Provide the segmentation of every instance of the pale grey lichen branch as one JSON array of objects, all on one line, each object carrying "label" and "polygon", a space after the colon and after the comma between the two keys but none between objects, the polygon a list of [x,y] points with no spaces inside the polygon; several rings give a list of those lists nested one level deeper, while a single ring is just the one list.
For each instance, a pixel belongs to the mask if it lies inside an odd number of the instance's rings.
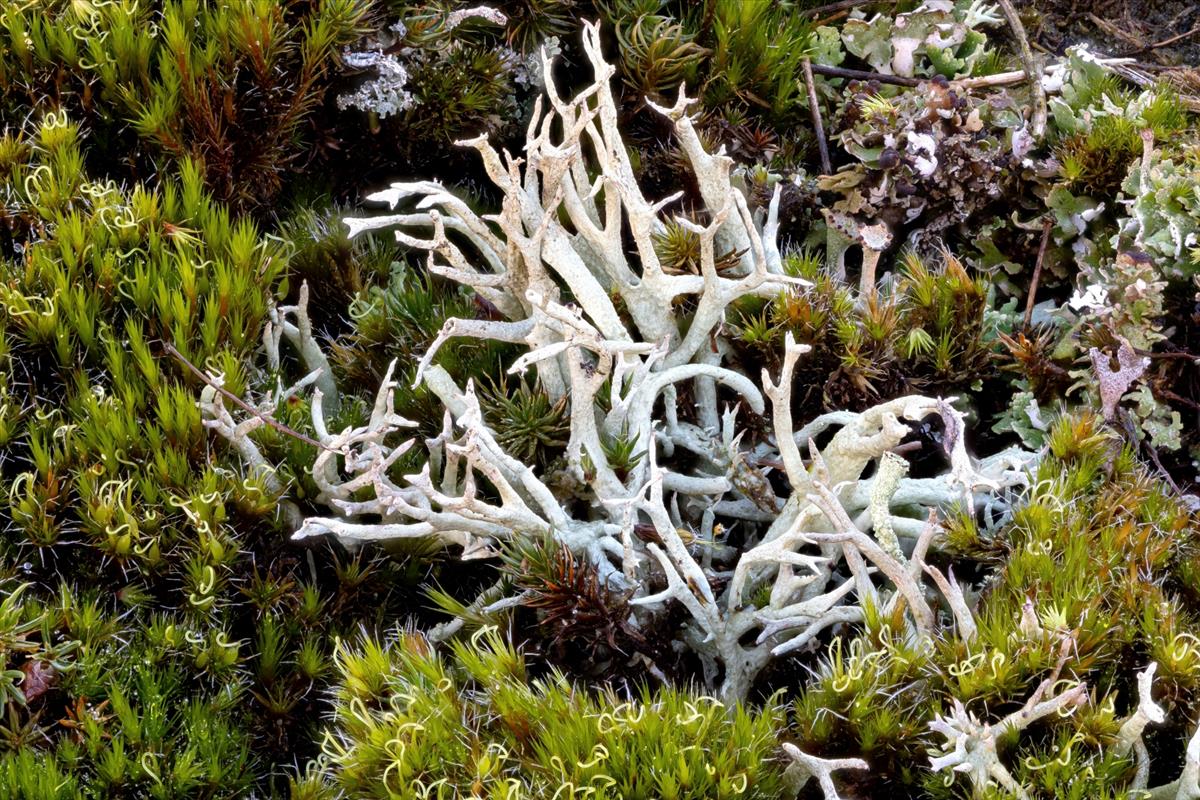
[{"label": "pale grey lichen branch", "polygon": [[[1061,640],[1057,664],[1049,677],[1041,682],[1033,694],[1022,707],[993,725],[981,721],[966,709],[958,699],[954,699],[949,713],[940,715],[930,724],[931,731],[944,735],[947,741],[930,760],[935,772],[947,769],[966,774],[976,796],[982,796],[993,783],[1020,800],[1028,800],[1030,794],[1003,764],[997,749],[997,741],[1010,733],[1023,731],[1036,721],[1054,715],[1067,715],[1087,702],[1087,686],[1080,682],[1049,696],[1059,681],[1059,675],[1075,642],[1070,635]],[[1138,704],[1133,713],[1123,721],[1107,754],[1122,758],[1135,754],[1137,764],[1135,776],[1126,788],[1130,800],[1197,800],[1200,796],[1200,726],[1195,730],[1186,747],[1183,767],[1179,778],[1163,785],[1147,788],[1150,770],[1149,753],[1143,738],[1145,727],[1165,721],[1166,713],[1152,698],[1153,680],[1158,664],[1152,663],[1137,675]]]},{"label": "pale grey lichen branch", "polygon": [[1180,778],[1167,784],[1151,788],[1143,792],[1134,792],[1129,796],[1141,800],[1197,800],[1200,796],[1200,723],[1189,741],[1185,751],[1185,762]]},{"label": "pale grey lichen branch", "polygon": [[[314,370],[286,389],[279,388],[273,396],[260,403],[252,415],[238,422],[226,406],[222,389],[225,380],[223,375],[209,375],[198,402],[204,426],[228,441],[254,476],[260,479],[267,490],[275,494],[281,493],[286,489],[279,479],[274,465],[268,462],[251,436],[257,430],[266,425],[279,406],[319,379],[321,373]],[[286,522],[294,528],[303,524],[303,516],[296,504],[287,498],[280,500],[280,508]]]},{"label": "pale grey lichen branch", "polygon": [[1142,737],[1144,729],[1150,724],[1160,724],[1165,721],[1165,711],[1152,699],[1153,678],[1157,668],[1157,663],[1151,663],[1147,668],[1138,674],[1138,705],[1133,714],[1122,723],[1113,746],[1113,753],[1119,757],[1126,757],[1132,749],[1137,759],[1137,770],[1134,778],[1130,785],[1131,791],[1139,791],[1147,788],[1150,767],[1148,750]]},{"label": "pale grey lichen branch", "polygon": [[[596,80],[569,99],[550,80],[530,122],[522,159],[497,151],[485,136],[468,140],[503,197],[495,214],[478,213],[436,181],[402,182],[369,196],[398,213],[347,223],[352,233],[389,228],[404,246],[427,254],[428,271],[465,286],[498,308],[500,319],[448,319],[416,367],[416,377],[445,408],[440,434],[422,441],[395,411],[393,368],[389,369],[367,421],[333,429],[338,390],[306,317],[307,288],[296,306],[273,309],[266,336],[267,361],[277,371],[282,341],[290,342],[313,373],[312,424],[320,448],[309,470],[325,512],[297,524],[295,539],[332,535],[353,548],[370,541],[405,548],[415,540],[469,558],[490,557],[510,542],[552,538],[593,567],[607,586],[631,596],[631,624],[651,626],[676,602],[687,611],[678,643],[698,655],[708,684],[725,700],[743,700],[769,661],[802,651],[835,626],[860,623],[870,608],[903,605],[908,635],[929,639],[939,631],[924,568],[926,554],[941,543],[934,518],[942,509],[1005,511],[1034,454],[1013,450],[979,462],[965,450],[965,418],[947,400],[914,395],[857,412],[833,412],[796,428],[791,411],[797,364],[808,348],[787,337],[778,381],[765,373],[760,384],[730,360],[724,321],[730,307],[744,299],[805,290],[804,282],[784,274],[777,243],[779,195],[754,212],[724,153],[707,153],[686,110],[692,102],[684,92],[665,114],[697,178],[703,210],[675,222],[700,240],[700,274],[672,274],[661,265],[654,244],[677,193],[649,199],[639,186],[619,129],[612,67],[603,60],[598,26],[588,24],[582,38]],[[528,373],[553,401],[565,400],[570,427],[562,458],[552,474],[511,456],[469,382],[463,387],[436,362],[440,347],[458,337],[509,343],[523,349],[508,369]],[[940,475],[913,479],[895,449],[930,417],[942,419],[948,466]],[[264,461],[246,428],[210,401],[205,414],[250,464]],[[964,639],[970,611],[960,586],[942,587]],[[637,457],[610,464],[614,441],[623,441]],[[397,465],[418,452],[420,467],[401,476]],[[729,251],[741,254],[729,271],[716,268]]]},{"label": "pale grey lichen branch", "polygon": [[340,398],[330,364],[324,352],[314,336],[311,321],[308,314],[309,289],[306,281],[301,284],[297,304],[289,306],[272,306],[269,311],[269,319],[263,334],[264,344],[271,369],[278,371],[280,364],[280,341],[286,339],[295,349],[308,370],[317,373],[315,383],[325,396],[325,408],[331,414],[336,414],[340,405]]},{"label": "pale grey lichen branch", "polygon": [[802,790],[810,778],[816,778],[826,800],[841,800],[832,778],[833,772],[843,770],[866,770],[870,767],[864,760],[855,758],[826,759],[808,755],[791,743],[785,743],[781,746],[792,762],[785,771],[785,777],[792,781],[794,791]]},{"label": "pale grey lichen branch", "polygon": [[946,599],[955,621],[959,638],[968,645],[976,638],[978,631],[973,614],[967,601],[961,585],[954,579],[953,568],[948,568],[946,576],[930,565],[924,564],[923,568],[933,581]]},{"label": "pale grey lichen branch", "polygon": [[1078,683],[1048,698],[1046,696],[1056,685],[1073,640],[1067,636],[1062,642],[1058,661],[1050,676],[1042,681],[1022,707],[1006,716],[994,725],[984,722],[968,711],[959,699],[953,698],[950,713],[936,716],[929,728],[947,738],[940,754],[929,758],[934,772],[948,769],[966,774],[976,796],[981,796],[993,782],[1020,800],[1029,800],[1028,792],[1002,763],[997,747],[997,740],[1012,732],[1023,731],[1035,722],[1053,714],[1069,713],[1087,701],[1087,684]]}]

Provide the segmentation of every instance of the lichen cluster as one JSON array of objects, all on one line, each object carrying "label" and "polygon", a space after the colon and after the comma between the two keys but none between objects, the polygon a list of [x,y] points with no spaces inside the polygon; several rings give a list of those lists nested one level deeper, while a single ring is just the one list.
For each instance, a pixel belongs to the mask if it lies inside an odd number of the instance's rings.
[{"label": "lichen cluster", "polygon": [[1038,47],[1052,10],[970,0],[824,5],[806,0],[506,0],[502,2],[0,0],[0,765],[0,798],[869,798],[1200,798],[1200,499],[1200,136],[1184,68],[1162,81],[1103,41]]}]

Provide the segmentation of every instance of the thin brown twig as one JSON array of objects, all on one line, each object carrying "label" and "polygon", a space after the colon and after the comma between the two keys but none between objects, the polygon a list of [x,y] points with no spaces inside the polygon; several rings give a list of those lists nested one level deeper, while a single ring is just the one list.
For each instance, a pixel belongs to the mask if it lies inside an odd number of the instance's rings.
[{"label": "thin brown twig", "polygon": [[813,76],[811,61],[807,58],[802,61],[804,79],[806,84],[812,120],[819,150],[823,174],[828,175],[833,172],[821,114]]},{"label": "thin brown twig", "polygon": [[[916,87],[922,82],[921,78],[894,75],[864,70],[853,69],[816,64],[810,64],[811,73],[828,77],[876,82],[906,87]],[[956,79],[949,82],[952,87],[960,89],[976,89],[1007,85],[1017,83],[1027,79],[1027,73],[1024,69],[983,76]],[[1103,65],[1116,67],[1134,64],[1137,60],[1130,58],[1108,58],[1096,60]]]},{"label": "thin brown twig", "polygon": [[1178,41],[1192,37],[1200,32],[1200,25],[1196,25],[1192,29],[1157,42],[1151,43],[1125,53],[1124,55],[1129,56],[1152,50],[1170,45]]},{"label": "thin brown twig", "polygon": [[1146,42],[1127,31],[1123,30],[1118,26],[1098,16],[1094,12],[1090,12],[1086,15],[1092,23],[1109,35],[1122,40],[1128,44],[1136,46],[1138,49],[1133,52],[1137,52],[1146,49]]},{"label": "thin brown twig", "polygon": [[1122,78],[1136,85],[1145,87],[1157,85],[1163,79],[1154,73],[1166,73],[1168,82],[1173,84],[1178,92],[1178,99],[1191,111],[1200,113],[1200,96],[1185,93],[1184,89],[1175,82],[1170,79],[1171,73],[1179,68],[1138,61],[1134,59],[1125,59],[1128,63],[1115,67],[1114,71]]},{"label": "thin brown twig", "polygon": [[1170,390],[1161,388],[1156,390],[1164,398],[1171,401],[1176,402],[1189,407],[1195,410],[1200,410],[1200,402],[1191,399],[1180,395]]},{"label": "thin brown twig", "polygon": [[1167,29],[1175,28],[1182,19],[1198,9],[1194,6],[1185,5],[1179,12],[1172,17],[1166,27]]},{"label": "thin brown twig", "polygon": [[873,81],[908,87],[915,87],[921,83],[921,79],[903,76],[891,75],[875,72],[837,67],[809,63],[809,68],[812,73],[830,77],[844,78],[867,81]]},{"label": "thin brown twig", "polygon": [[830,16],[816,20],[814,24],[816,27],[827,26],[847,16],[849,12],[845,11],[840,11],[830,15]]},{"label": "thin brown twig", "polygon": [[1029,82],[1034,101],[1034,111],[1032,121],[1032,133],[1035,139],[1040,139],[1045,131],[1048,115],[1048,108],[1045,90],[1041,81],[1043,71],[1034,56],[1018,12],[1010,0],[998,0],[1016,40],[1025,72]]},{"label": "thin brown twig", "polygon": [[849,10],[859,6],[871,4],[880,0],[840,0],[840,1],[819,6],[799,11],[798,14],[803,17],[818,17],[824,14]]},{"label": "thin brown twig", "polygon": [[314,447],[332,452],[338,452],[295,430],[253,407],[236,395],[217,383],[214,379],[201,370],[181,353],[169,342],[163,341],[163,345],[166,352],[186,367],[192,374],[243,410],[284,434]]},{"label": "thin brown twig", "polygon": [[1155,469],[1177,496],[1183,496],[1182,492],[1162,463],[1158,455],[1157,450],[1147,436],[1144,440],[1139,437],[1131,414],[1125,409],[1117,409],[1128,441],[1136,450],[1144,450],[1147,454]]},{"label": "thin brown twig", "polygon": [[1195,362],[1200,360],[1200,355],[1184,351],[1151,352],[1139,349],[1135,349],[1138,355],[1145,356],[1154,359],[1178,359],[1191,361]]},{"label": "thin brown twig", "polygon": [[[949,81],[952,87],[960,89],[979,89],[1014,84],[1027,79],[1027,75],[1024,69],[974,77],[962,78]],[[1106,58],[1097,60],[1098,64],[1113,67],[1124,67],[1136,63],[1135,59],[1129,58]]]},{"label": "thin brown twig", "polygon": [[1157,71],[1160,72],[1166,72],[1175,71],[1180,69],[1179,65],[1160,64],[1134,59],[1129,59],[1132,63],[1131,66],[1144,71],[1151,72]]},{"label": "thin brown twig", "polygon": [[1036,292],[1039,284],[1045,256],[1053,224],[1053,218],[1046,217],[1043,222],[1043,231],[1026,304],[1024,315],[1024,328],[1030,328],[1034,309]]}]

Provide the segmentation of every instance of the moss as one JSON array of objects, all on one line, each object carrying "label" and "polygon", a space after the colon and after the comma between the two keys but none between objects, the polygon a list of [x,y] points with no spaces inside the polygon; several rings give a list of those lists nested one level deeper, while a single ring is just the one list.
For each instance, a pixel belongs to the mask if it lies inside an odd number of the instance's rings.
[{"label": "moss", "polygon": [[362,236],[352,241],[341,219],[347,212],[347,208],[334,204],[323,207],[314,203],[299,208],[282,219],[279,234],[290,246],[288,277],[288,301],[295,302],[300,285],[308,283],[313,301],[309,312],[315,326],[333,336],[346,330],[345,310],[355,298],[369,289],[386,281],[399,254],[396,247],[378,237]]},{"label": "moss", "polygon": [[813,282],[813,288],[783,295],[768,303],[750,300],[738,311],[736,343],[743,348],[749,373],[758,361],[774,372],[785,335],[791,333],[797,341],[813,347],[797,364],[797,374],[814,389],[801,398],[801,418],[809,418],[821,409],[855,409],[913,392],[950,394],[961,391],[976,392],[980,382],[998,377],[990,360],[996,343],[987,284],[983,277],[973,277],[957,258],[944,252],[935,267],[911,251],[899,256],[890,290],[859,304],[848,289],[823,270],[819,260],[810,251],[797,251],[789,256],[784,266],[797,275]]},{"label": "moss", "polygon": [[[1151,660],[1160,665],[1156,696],[1167,709],[1168,729],[1152,756],[1156,763],[1180,758],[1192,722],[1188,712],[1200,687],[1200,659],[1191,647],[1180,646],[1198,633],[1198,622],[1172,587],[1187,574],[1186,556],[1195,549],[1194,518],[1091,416],[1061,418],[1051,431],[1050,455],[1034,472],[1032,493],[990,546],[1006,552],[997,572],[985,578],[976,618],[979,633],[972,642],[948,634],[926,649],[902,638],[883,618],[869,621],[862,637],[832,642],[811,685],[801,689],[793,706],[795,732],[803,748],[828,757],[861,754],[873,767],[867,794],[906,786],[934,797],[961,796],[927,769],[928,723],[955,699],[990,720],[1021,706],[1029,692],[1054,666],[1061,634],[1074,637],[1063,675],[1089,684],[1089,703],[1069,716],[1056,718],[1005,744],[1001,755],[1033,797],[1119,797],[1133,775],[1133,762],[1107,754],[1121,720],[1138,703],[1133,674]],[[953,538],[956,573],[969,568],[957,546],[965,539],[961,521]]]},{"label": "moss", "polygon": [[[0,269],[0,330],[6,442],[0,512],[10,522],[0,542],[0,571],[12,616],[0,654],[7,662],[0,723],[7,729],[3,767],[26,795],[51,782],[99,796],[160,797],[242,797],[282,782],[279,769],[315,747],[311,722],[319,713],[332,630],[388,620],[396,601],[421,577],[399,561],[373,564],[325,551],[311,561],[287,546],[272,491],[209,447],[196,404],[197,379],[164,349],[168,342],[189,361],[223,373],[228,391],[245,393],[246,367],[292,251],[209,196],[199,166],[184,160],[180,174],[157,189],[87,179],[78,126],[51,114],[23,135],[24,148],[10,148],[9,209],[28,224],[19,259],[6,259]],[[11,575],[33,585],[18,593]]]},{"label": "moss", "polygon": [[780,712],[726,708],[715,700],[675,689],[641,689],[623,697],[609,691],[594,695],[573,686],[560,673],[538,678],[529,675],[524,659],[492,627],[453,647],[451,656],[439,656],[419,634],[401,632],[388,644],[373,640],[341,645],[336,658],[340,677],[336,715],[323,743],[328,780],[344,797],[414,796],[437,783],[456,796],[485,793],[499,797],[547,797],[564,790],[589,790],[598,798],[768,798],[784,796],[783,766],[775,756]]},{"label": "moss", "polygon": [[[413,387],[412,375],[418,362],[440,332],[445,320],[452,317],[489,318],[494,312],[483,299],[471,295],[456,284],[430,275],[423,267],[411,263],[394,262],[389,280],[364,287],[354,298],[347,311],[353,328],[333,342],[331,356],[344,386],[376,386],[394,358],[397,362],[397,378],[400,389],[396,395],[396,413],[419,422],[425,435],[434,436],[441,430],[441,407],[424,386]],[[439,350],[437,362],[464,384],[470,378],[485,387],[501,379],[498,365],[511,362],[514,347],[487,341],[458,338]],[[526,399],[534,405],[526,408],[517,396],[506,399],[519,405],[509,410],[520,415],[532,410],[545,415],[548,426],[544,431],[539,426],[528,441],[535,451],[555,441],[563,412],[548,405],[539,411],[542,395],[536,391]],[[503,404],[491,403],[491,414],[504,414]]]},{"label": "moss", "polygon": [[[681,3],[668,0],[611,0],[597,4],[617,39],[620,75],[631,97],[627,104],[640,111],[645,106],[644,97],[671,105],[680,86],[687,85],[690,96],[698,96],[701,128],[707,138],[727,144],[730,154],[744,163],[770,163],[782,168],[800,165],[814,140],[799,132],[808,128],[807,102],[802,82],[797,80],[802,60],[814,53],[814,21],[800,12],[810,3],[778,3],[743,0],[708,0],[702,3]],[[657,162],[670,159],[670,151],[662,152],[658,140],[662,132],[651,115],[640,121],[647,128],[644,142],[637,138],[647,170],[655,171]]]},{"label": "moss", "polygon": [[0,39],[0,105],[16,119],[27,109],[59,108],[88,123],[100,144],[93,162],[118,177],[150,175],[184,159],[201,164],[207,190],[237,210],[261,210],[279,194],[289,171],[309,152],[313,142],[307,129],[321,103],[340,49],[362,34],[370,5],[362,0],[325,0],[315,4],[170,2],[164,4],[114,3],[79,3],[56,0],[35,4],[12,1],[0,5],[4,34]]},{"label": "moss", "polygon": [[[566,446],[569,430],[566,398],[553,403],[543,388],[531,385],[523,378],[512,382],[506,376],[498,380],[489,380],[481,393],[480,402],[486,416],[500,433],[498,441],[508,453],[527,463],[535,463],[543,467],[561,455]],[[496,373],[503,373],[498,364]]]},{"label": "moss", "polygon": [[[1133,674],[1151,660],[1168,722],[1149,731],[1155,783],[1175,777],[1200,687],[1200,558],[1193,516],[1118,432],[1087,412],[1042,425],[1081,374],[1063,352],[1130,341],[1154,357],[1138,390],[1166,410],[1195,414],[1197,163],[1188,99],[1161,85],[1137,94],[1078,53],[1071,57],[1044,146],[1012,159],[1024,89],[966,93],[938,81],[917,92],[816,77],[835,166],[855,165],[819,182],[800,60],[871,69],[883,52],[846,46],[846,20],[804,14],[819,2],[503,0],[504,27],[475,21],[448,31],[447,13],[468,3],[344,0],[111,2],[0,0],[0,287],[0,798],[414,797],[422,786],[454,796],[549,797],[569,789],[611,797],[794,797],[778,747],[786,739],[821,757],[864,757],[872,771],[837,775],[844,796],[964,797],[962,776],[929,773],[930,722],[957,700],[986,721],[1000,719],[1053,669],[1060,636],[1074,636],[1064,676],[1089,683],[1089,703],[1001,741],[1001,757],[1034,798],[1124,798],[1136,765],[1108,750],[1136,699]],[[1005,347],[1045,456],[1013,518],[998,528],[965,511],[948,522],[936,564],[952,565],[978,607],[975,640],[948,632],[921,646],[899,634],[899,611],[870,608],[861,628],[842,628],[773,669],[760,704],[728,709],[684,686],[645,683],[699,672],[673,649],[678,607],[649,630],[586,561],[536,541],[468,566],[443,562],[419,543],[398,557],[288,544],[277,492],[206,434],[195,402],[202,383],[166,345],[240,395],[281,378],[255,366],[268,307],[310,286],[312,315],[347,397],[330,428],[361,424],[386,365],[398,360],[396,409],[431,437],[442,430],[442,407],[411,375],[448,317],[497,319],[496,308],[441,279],[382,237],[350,240],[339,220],[364,186],[402,175],[431,177],[479,193],[484,175],[456,140],[486,133],[515,153],[537,89],[537,48],[554,36],[563,86],[580,84],[574,31],[595,12],[603,16],[635,172],[656,198],[685,191],[663,214],[654,247],[668,272],[697,273],[700,240],[669,216],[700,223],[697,182],[646,100],[671,101],[685,83],[705,145],[726,144],[757,215],[780,185],[787,270],[814,283],[806,292],[747,300],[724,322],[739,372],[776,374],[787,334],[814,348],[797,363],[796,422],[914,392],[968,395],[981,418],[993,417],[1014,395],[996,354]],[[504,448],[569,494],[579,488],[562,465],[567,410],[530,381],[502,376],[515,351],[506,345],[456,339],[437,358],[461,386],[472,380]],[[860,194],[852,213],[883,217],[922,253],[899,253],[879,294],[862,300],[822,269],[820,210]],[[370,77],[345,68],[342,52],[376,48],[402,59],[415,105],[391,117],[338,107],[335,97]],[[1021,296],[1034,263],[1044,263],[1036,302],[1060,307],[1076,284],[1103,283],[1112,319],[1015,329],[1016,304],[996,310],[992,287]],[[312,444],[267,426],[254,435],[291,502],[313,511]],[[1020,66],[973,30],[960,47],[922,52],[917,74],[984,75]],[[889,140],[911,120],[911,133],[939,132],[940,171],[913,194],[911,152]],[[439,620],[461,614],[472,637],[438,646],[396,624]],[[626,436],[603,435],[604,454],[622,478],[646,457]],[[295,398],[272,412],[288,428],[310,432],[310,400]],[[465,606],[460,598],[494,583],[491,599],[521,595],[505,614]],[[1133,248],[1147,252],[1154,270],[1120,276],[1109,263]],[[1163,457],[1175,481],[1194,480],[1187,426],[1178,455]],[[890,33],[887,4],[874,3],[852,25]],[[1044,261],[1037,254],[1044,213],[1055,217]],[[724,541],[738,547],[754,530],[739,522]],[[740,253],[725,253],[718,269],[731,278]],[[1160,303],[1135,298],[1165,280]],[[393,477],[421,468],[414,458],[395,463]],[[1143,175],[1143,130],[1155,136]],[[930,246],[932,230],[962,259]],[[779,467],[753,455],[769,481]],[[469,200],[485,214],[494,195]]]}]

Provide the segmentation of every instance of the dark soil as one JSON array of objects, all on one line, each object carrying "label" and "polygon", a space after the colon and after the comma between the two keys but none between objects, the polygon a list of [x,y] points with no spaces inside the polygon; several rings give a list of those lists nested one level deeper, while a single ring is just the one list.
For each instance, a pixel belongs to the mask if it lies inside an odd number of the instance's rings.
[{"label": "dark soil", "polygon": [[1047,0],[1017,0],[1025,10],[1024,16],[1032,45],[1059,55],[1070,45],[1086,43],[1097,53],[1107,56],[1136,58],[1144,68],[1182,67],[1195,69],[1200,63],[1200,4],[1191,0]]}]

